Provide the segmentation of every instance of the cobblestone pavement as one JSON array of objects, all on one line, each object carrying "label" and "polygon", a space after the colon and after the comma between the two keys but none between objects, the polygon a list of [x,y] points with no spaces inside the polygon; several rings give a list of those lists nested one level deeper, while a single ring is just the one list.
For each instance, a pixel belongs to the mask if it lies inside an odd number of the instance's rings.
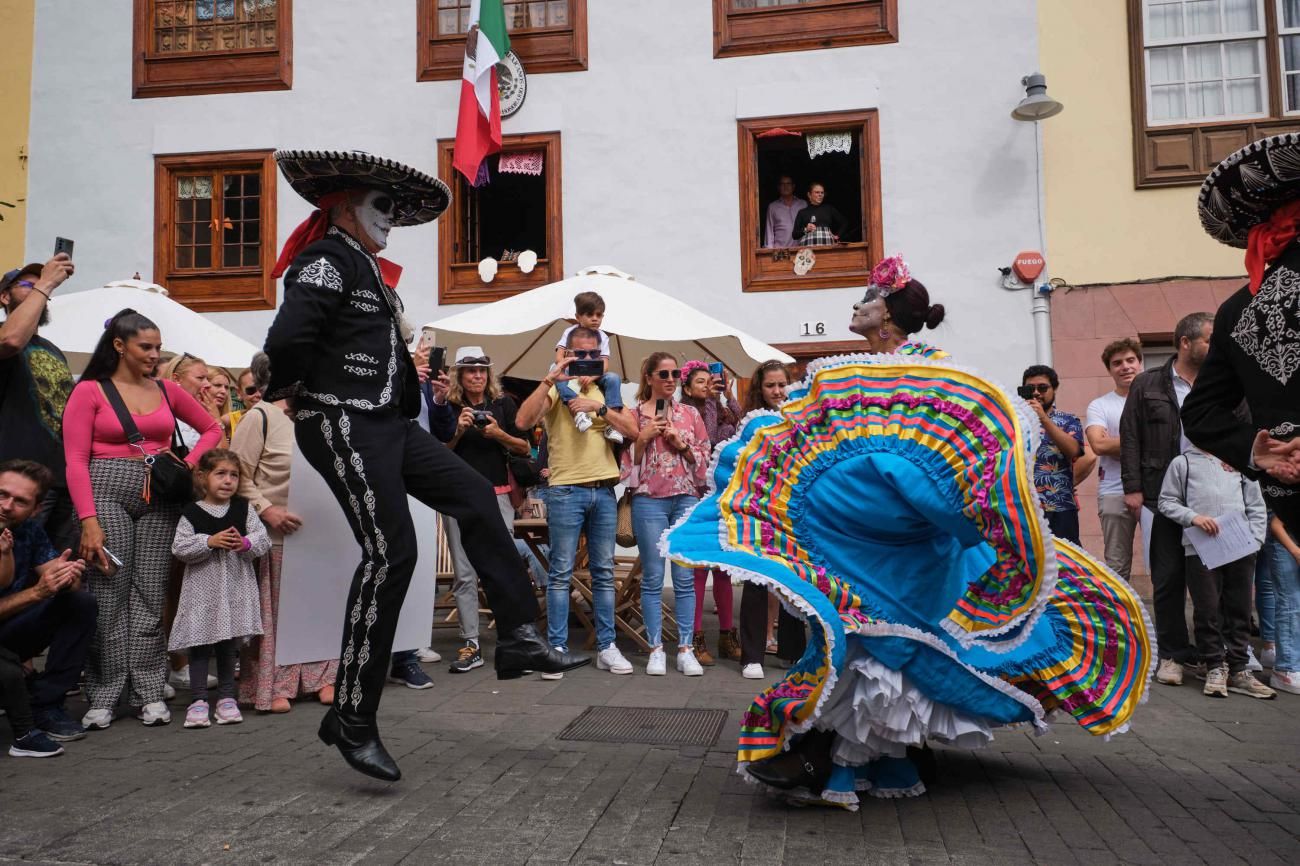
[{"label": "cobblestone pavement", "polygon": [[[41,761],[0,757],[0,863],[193,864],[682,864],[1152,864],[1300,863],[1300,697],[1208,699],[1190,682],[1179,689],[1157,685],[1130,732],[1103,743],[1062,720],[1045,736],[1006,731],[982,752],[938,749],[941,783],[920,799],[866,801],[860,812],[790,807],[745,783],[735,772],[732,750],[741,712],[755,691],[731,663],[721,663],[701,678],[643,676],[644,657],[634,657],[635,675],[618,677],[588,667],[556,683],[530,679],[499,684],[488,668],[451,676],[443,664],[426,666],[438,683],[428,692],[389,686],[380,716],[383,735],[405,773],[397,785],[370,783],[314,738],[321,707],[304,701],[289,716],[250,715],[242,726],[185,731],[180,725],[186,694],[173,703],[173,723],[150,730],[127,718],[68,747],[64,757]],[[714,747],[677,749],[560,741],[554,735],[590,705],[720,708],[730,710],[728,725]],[[449,658],[455,646],[448,637],[434,644]]]}]

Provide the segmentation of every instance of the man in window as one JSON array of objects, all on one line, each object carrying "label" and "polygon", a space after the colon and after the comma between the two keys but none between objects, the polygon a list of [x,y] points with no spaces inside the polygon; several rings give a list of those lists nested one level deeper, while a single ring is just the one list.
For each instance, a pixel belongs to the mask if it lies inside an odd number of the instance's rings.
[{"label": "man in window", "polygon": [[788,248],[796,245],[793,235],[795,220],[801,210],[809,204],[795,194],[795,184],[793,178],[788,175],[783,175],[779,178],[778,187],[779,197],[767,206],[765,224],[765,248]]},{"label": "man in window", "polygon": [[828,246],[835,245],[843,234],[846,226],[846,219],[834,206],[824,203],[826,194],[824,184],[815,181],[808,187],[809,204],[798,212],[792,233],[792,245],[803,246]]},{"label": "man in window", "polygon": [[439,179],[397,163],[362,153],[279,151],[274,155],[291,187],[318,208],[289,238],[272,274],[284,274],[284,302],[268,332],[265,348],[272,370],[265,400],[289,399],[298,447],[334,493],[363,552],[349,591],[334,702],[318,732],[358,772],[392,782],[402,774],[378,737],[376,713],[389,667],[398,618],[418,557],[407,493],[457,521],[464,550],[480,579],[498,628],[495,663],[499,679],[511,679],[531,671],[560,672],[585,664],[588,660],[555,651],[540,638],[535,626],[539,611],[532,585],[500,514],[492,485],[412,420],[422,406],[418,373],[406,345],[411,332],[395,289],[400,268],[378,256],[392,228],[434,221],[449,204],[450,192]]}]

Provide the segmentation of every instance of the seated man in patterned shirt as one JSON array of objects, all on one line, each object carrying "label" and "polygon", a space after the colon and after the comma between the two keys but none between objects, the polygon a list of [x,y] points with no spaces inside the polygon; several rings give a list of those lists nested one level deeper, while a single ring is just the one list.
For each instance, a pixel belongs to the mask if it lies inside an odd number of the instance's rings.
[{"label": "seated man in patterned shirt", "polygon": [[1050,529],[1055,536],[1076,544],[1080,544],[1078,505],[1075,495],[1073,465],[1083,454],[1083,430],[1079,417],[1055,408],[1056,391],[1059,386],[1059,377],[1054,369],[1045,365],[1034,365],[1024,370],[1020,392],[1037,415],[1042,426],[1042,436],[1035,459],[1034,480]]}]

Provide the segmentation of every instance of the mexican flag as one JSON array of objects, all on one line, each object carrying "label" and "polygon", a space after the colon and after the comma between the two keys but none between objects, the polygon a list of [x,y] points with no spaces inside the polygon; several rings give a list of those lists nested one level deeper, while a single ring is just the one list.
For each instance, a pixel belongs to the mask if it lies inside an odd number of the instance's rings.
[{"label": "mexican flag", "polygon": [[479,173],[482,162],[489,154],[501,151],[501,123],[496,66],[510,48],[502,0],[472,0],[470,24],[467,37],[453,166],[473,185]]}]

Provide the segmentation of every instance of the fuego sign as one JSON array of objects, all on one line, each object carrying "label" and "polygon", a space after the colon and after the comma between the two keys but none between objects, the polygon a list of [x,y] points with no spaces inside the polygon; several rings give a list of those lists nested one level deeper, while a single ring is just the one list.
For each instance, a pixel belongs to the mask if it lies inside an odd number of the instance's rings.
[{"label": "fuego sign", "polygon": [[1021,282],[1032,284],[1041,276],[1045,268],[1045,259],[1039,251],[1022,251],[1014,258],[1013,271],[1015,275]]}]

